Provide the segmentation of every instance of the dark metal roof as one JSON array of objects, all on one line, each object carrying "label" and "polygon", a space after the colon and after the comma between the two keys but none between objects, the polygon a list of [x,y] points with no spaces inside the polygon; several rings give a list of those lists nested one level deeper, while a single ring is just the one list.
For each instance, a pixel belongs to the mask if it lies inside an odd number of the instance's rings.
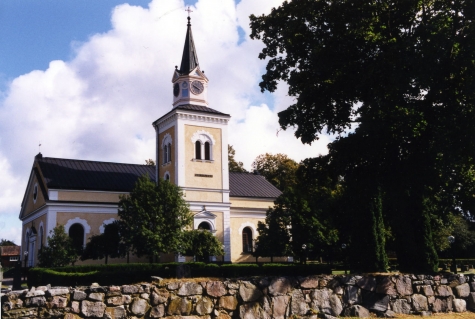
[{"label": "dark metal roof", "polygon": [[53,158],[44,157],[42,158],[37,158],[38,163],[46,184],[48,188],[57,189],[88,190],[115,191],[126,192],[130,192],[133,188],[138,178],[144,174],[148,174],[151,180],[155,181],[155,166],[104,162]]},{"label": "dark metal roof", "polygon": [[[55,189],[88,190],[129,192],[133,189],[138,178],[144,174],[148,174],[151,180],[155,182],[155,166],[105,162],[79,160],[42,157],[37,156],[36,160],[38,163],[45,182],[48,188]],[[278,189],[269,182],[262,176],[249,173],[244,173],[230,172],[229,177],[230,196],[239,197],[270,198],[278,197],[281,193]]]},{"label": "dark metal roof", "polygon": [[266,180],[264,176],[250,173],[229,172],[229,178],[230,196],[235,197],[245,197],[268,198],[275,198],[282,194],[276,187]]},{"label": "dark metal roof", "polygon": [[201,112],[219,114],[224,115],[228,115],[230,114],[223,113],[221,112],[205,106],[199,105],[188,104],[184,105],[180,105],[174,108],[176,109],[189,110],[193,111],[197,111]]},{"label": "dark metal roof", "polygon": [[174,112],[177,110],[183,110],[200,112],[214,114],[226,116],[229,116],[229,114],[223,113],[214,109],[204,106],[200,105],[186,104],[184,105],[179,105],[175,107],[167,113],[152,123],[153,125],[162,119],[167,117],[170,113]]},{"label": "dark metal roof", "polygon": [[187,31],[186,36],[183,52],[181,64],[179,72],[183,75],[187,75],[188,74],[199,65],[197,54],[193,39],[190,21],[190,17],[188,17]]}]

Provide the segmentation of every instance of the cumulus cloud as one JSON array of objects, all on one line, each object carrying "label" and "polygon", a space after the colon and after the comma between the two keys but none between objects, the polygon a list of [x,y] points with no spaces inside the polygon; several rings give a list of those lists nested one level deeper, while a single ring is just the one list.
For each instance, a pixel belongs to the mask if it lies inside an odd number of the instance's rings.
[{"label": "cumulus cloud", "polygon": [[[180,64],[186,30],[185,7],[182,0],[154,0],[145,8],[125,4],[115,7],[111,17],[112,27],[108,32],[92,35],[85,43],[71,42],[72,58],[68,61],[51,61],[47,70],[34,70],[11,81],[0,95],[0,182],[4,188],[0,196],[0,215],[6,217],[2,231],[19,243],[21,225],[17,218],[34,156],[38,153],[38,143],[42,143],[41,152],[48,157],[72,158],[120,162],[143,163],[145,159],[154,157],[154,131],[150,123],[171,109],[172,95],[171,79],[175,65]],[[311,146],[304,146],[293,135],[292,130],[278,132],[277,113],[291,103],[284,84],[273,97],[274,104],[262,104],[264,98],[258,85],[266,63],[257,58],[263,44],[249,39],[249,15],[267,13],[281,2],[276,0],[241,0],[237,6],[233,0],[199,0],[192,9],[192,28],[201,68],[205,70],[210,80],[209,95],[210,107],[232,115],[229,137],[237,152],[236,157],[249,169],[254,158],[263,153],[285,153],[297,161],[326,152],[327,137]],[[238,27],[244,29],[245,39],[240,38]]]}]

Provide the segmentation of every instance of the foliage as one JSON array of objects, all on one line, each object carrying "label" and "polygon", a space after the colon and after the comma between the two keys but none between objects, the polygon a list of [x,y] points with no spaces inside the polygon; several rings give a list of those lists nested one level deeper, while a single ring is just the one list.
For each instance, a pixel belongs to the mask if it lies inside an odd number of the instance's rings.
[{"label": "foliage", "polygon": [[171,253],[179,251],[184,245],[184,228],[191,225],[193,217],[179,187],[167,181],[159,179],[156,184],[150,180],[149,176],[145,175],[138,178],[135,186],[130,195],[125,196],[121,196],[118,210],[120,230],[126,244],[131,246],[134,252],[139,256],[146,255],[152,258],[158,258],[160,253]]},{"label": "foliage", "polygon": [[73,263],[77,260],[79,256],[79,252],[74,248],[72,239],[65,233],[64,225],[57,225],[54,229],[50,231],[50,235],[47,239],[48,245],[42,247],[39,251],[38,260],[39,258],[39,267],[62,267]]},{"label": "foliage", "polygon": [[106,263],[107,265],[109,257],[114,258],[124,257],[127,251],[126,247],[123,241],[121,240],[121,236],[119,230],[119,224],[116,220],[116,222],[106,225],[104,225],[104,233],[97,235],[91,236],[88,243],[87,243],[80,260],[94,259],[95,260],[104,258],[105,265]]},{"label": "foliage", "polygon": [[28,275],[28,286],[33,286],[37,287],[49,284],[53,286],[88,286],[93,282],[97,282],[104,286],[107,285],[116,285],[131,284],[143,281],[149,281],[151,276],[158,276],[164,278],[176,278],[178,267],[189,267],[191,277],[234,278],[253,276],[285,275],[290,276],[304,276],[309,275],[328,274],[332,272],[327,265],[314,264],[308,265],[284,264],[225,264],[221,265],[196,262],[189,263],[156,263],[152,264],[148,263],[119,264],[97,265],[90,265],[56,268],[45,268],[35,267],[30,269]]},{"label": "foliage", "polygon": [[146,164],[144,165],[151,166],[155,166],[155,161],[152,159],[149,159],[145,160]]},{"label": "foliage", "polygon": [[265,153],[267,154],[262,154],[257,157],[252,164],[253,170],[256,170],[262,175],[271,183],[280,190],[282,191],[287,188],[294,187],[297,183],[295,175],[298,167],[298,163],[288,157],[287,155],[280,153],[274,155],[269,153]]},{"label": "foliage", "polygon": [[198,261],[209,261],[209,256],[223,256],[224,252],[222,243],[209,231],[205,230],[193,230],[189,231],[185,231],[185,240],[186,250],[184,251],[184,255],[189,256],[195,256]]},{"label": "foliage", "polygon": [[270,257],[273,263],[273,257],[284,256],[289,256],[293,255],[290,244],[291,240],[291,236],[289,228],[290,224],[290,217],[281,209],[277,207],[269,209],[266,214],[266,218],[264,223],[260,221],[258,223],[258,228],[257,228],[259,235],[256,240],[255,245],[255,250],[252,254],[256,257]]},{"label": "foliage", "polygon": [[2,239],[4,238],[0,239],[0,246],[16,246],[16,244],[14,242],[7,239]]},{"label": "foliage", "polygon": [[[326,218],[322,218],[322,207],[313,206],[317,201],[310,201],[306,198],[307,193],[287,189],[282,195],[278,197],[274,203],[274,207],[270,208],[267,213],[266,223],[259,223],[259,236],[256,242],[258,246],[255,256],[281,256],[292,255],[302,259],[304,255],[319,253],[326,250],[330,246],[334,245],[338,239],[338,234],[336,230]],[[306,249],[301,248],[305,243]]]},{"label": "foliage", "polygon": [[228,145],[228,161],[229,171],[232,172],[247,172],[247,170],[243,167],[243,163],[241,162],[237,162],[235,159],[235,151],[232,145]]},{"label": "foliage", "polygon": [[[304,143],[311,143],[325,132],[339,135],[329,146],[329,154],[323,157],[328,164],[326,168],[342,178],[344,187],[349,197],[357,188],[344,186],[355,175],[367,174],[365,185],[381,186],[384,224],[390,227],[395,240],[394,245],[402,271],[418,271],[435,270],[437,226],[449,223],[451,215],[474,215],[467,212],[474,206],[475,178],[475,97],[473,93],[475,83],[475,31],[473,1],[410,1],[395,2],[365,1],[361,2],[296,0],[291,2],[286,1],[268,15],[251,16],[251,38],[263,40],[265,46],[259,57],[268,60],[267,70],[260,85],[262,90],[276,91],[278,81],[285,81],[289,85],[288,94],[296,102],[278,114],[281,128],[296,127],[295,135]],[[368,205],[371,201],[373,189],[365,186],[369,193],[364,196]],[[355,128],[347,135],[348,128]]]}]

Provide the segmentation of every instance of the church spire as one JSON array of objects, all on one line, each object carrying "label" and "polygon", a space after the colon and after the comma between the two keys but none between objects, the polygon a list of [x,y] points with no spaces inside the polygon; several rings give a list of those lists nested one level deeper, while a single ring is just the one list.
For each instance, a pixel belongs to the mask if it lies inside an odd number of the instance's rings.
[{"label": "church spire", "polygon": [[[188,20],[186,37],[183,52],[181,64],[179,71],[181,75],[186,75],[188,74],[199,65],[197,54],[193,39],[190,20],[190,16],[188,16]],[[188,8],[188,13],[192,11]]]}]

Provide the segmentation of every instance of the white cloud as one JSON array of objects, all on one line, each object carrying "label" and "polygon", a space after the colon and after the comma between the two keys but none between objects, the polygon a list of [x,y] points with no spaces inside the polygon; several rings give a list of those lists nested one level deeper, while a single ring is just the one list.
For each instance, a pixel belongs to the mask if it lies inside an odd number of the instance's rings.
[{"label": "white cloud", "polygon": [[[34,156],[38,153],[38,143],[44,156],[121,162],[144,163],[145,159],[154,157],[154,131],[151,125],[153,121],[171,109],[172,94],[171,77],[175,66],[180,64],[186,28],[185,8],[182,0],[154,0],[147,9],[126,4],[115,7],[112,14],[112,28],[108,32],[93,35],[83,43],[72,42],[73,55],[70,61],[52,61],[46,70],[36,70],[15,79],[9,84],[5,92],[0,92],[0,152],[0,182],[4,188],[0,196],[0,214],[7,216],[2,234],[15,236],[14,240],[19,241],[21,223],[11,221],[17,218]],[[230,140],[237,152],[237,159],[244,162],[248,169],[256,156],[265,152],[284,153],[297,160],[325,153],[326,138],[311,146],[303,146],[293,135],[292,130],[278,132],[277,112],[289,105],[285,85],[274,95],[275,105],[259,105],[263,99],[258,84],[266,63],[257,59],[263,43],[249,39],[249,15],[267,13],[281,2],[276,0],[243,0],[236,6],[233,0],[199,0],[192,9],[193,33],[201,67],[210,79],[209,90],[210,107],[232,115],[230,126]],[[238,27],[242,27],[246,34],[244,41],[238,45],[239,40]]]}]

